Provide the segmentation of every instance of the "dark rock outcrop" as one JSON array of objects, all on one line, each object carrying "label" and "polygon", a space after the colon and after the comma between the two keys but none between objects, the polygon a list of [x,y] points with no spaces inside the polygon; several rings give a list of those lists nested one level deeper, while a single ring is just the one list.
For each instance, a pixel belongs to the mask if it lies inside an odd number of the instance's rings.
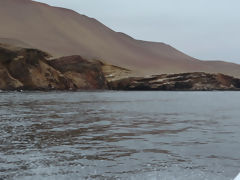
[{"label": "dark rock outcrop", "polygon": [[0,77],[1,84],[0,85],[0,89],[5,90],[19,89],[30,90],[43,90],[58,89],[63,90],[69,88],[71,82],[60,73],[60,72],[48,65],[47,60],[49,56],[48,54],[36,49],[32,49],[18,48],[4,45],[0,45],[0,67],[4,76]]},{"label": "dark rock outcrop", "polygon": [[75,89],[106,89],[107,87],[107,82],[105,78],[104,74],[101,68],[103,64],[99,61],[89,61],[84,59],[80,56],[70,56],[66,57],[63,57],[49,61],[48,63],[53,67],[61,72],[64,76],[72,81]]},{"label": "dark rock outcrop", "polygon": [[109,84],[111,89],[114,90],[164,90],[175,91],[173,90],[194,91],[227,90],[240,90],[240,79],[225,75],[221,74],[211,74],[200,72],[193,73],[171,74],[158,75],[146,77],[131,77],[109,82]]},{"label": "dark rock outcrop", "polygon": [[97,61],[87,61],[78,56],[65,57],[53,60],[51,61],[47,59],[51,56],[46,53],[36,49],[18,48],[6,45],[0,44],[0,90],[16,90],[20,89],[25,90],[58,90],[99,89],[103,89],[107,88],[107,84],[102,71],[101,70],[101,63]]}]

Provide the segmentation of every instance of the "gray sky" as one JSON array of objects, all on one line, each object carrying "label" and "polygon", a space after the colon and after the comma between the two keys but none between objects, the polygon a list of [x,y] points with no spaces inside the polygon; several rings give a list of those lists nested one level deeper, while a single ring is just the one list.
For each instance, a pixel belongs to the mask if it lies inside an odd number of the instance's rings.
[{"label": "gray sky", "polygon": [[47,3],[51,5],[72,9],[82,14],[95,18],[107,26],[116,31],[123,32],[137,39],[152,41],[163,42],[169,44],[182,51],[194,57],[205,60],[222,60],[240,63],[240,1],[238,0],[37,0],[37,1]]}]

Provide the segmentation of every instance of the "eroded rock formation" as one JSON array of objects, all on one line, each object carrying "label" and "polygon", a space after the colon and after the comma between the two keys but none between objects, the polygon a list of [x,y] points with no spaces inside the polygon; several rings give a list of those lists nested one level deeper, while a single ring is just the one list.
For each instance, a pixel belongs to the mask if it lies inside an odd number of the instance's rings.
[{"label": "eroded rock formation", "polygon": [[110,87],[114,90],[167,90],[171,91],[176,90],[184,90],[195,91],[199,90],[204,91],[204,90],[208,91],[213,90],[240,90],[240,79],[225,75],[221,74],[211,74],[200,72],[196,72],[194,73],[169,74],[158,75],[146,77],[131,77],[118,80],[110,82]]},{"label": "eroded rock formation", "polygon": [[89,61],[85,60],[78,56],[65,57],[49,61],[48,59],[50,56],[46,53],[39,50],[35,49],[18,48],[5,45],[0,45],[0,90],[13,90],[17,89],[30,90],[57,90],[98,89],[103,89],[107,88],[107,84],[104,76],[101,70],[101,63],[96,61]]},{"label": "eroded rock formation", "polygon": [[88,61],[84,59],[80,56],[67,56],[69,57],[64,57],[52,60],[48,62],[52,67],[60,71],[67,79],[71,80],[74,86],[74,89],[106,89],[107,87],[107,82],[101,67],[102,67],[103,64],[99,61]]},{"label": "eroded rock formation", "polygon": [[221,74],[210,74],[201,72],[174,74],[166,74],[150,76],[141,76],[126,69],[108,64],[95,60],[88,60],[84,59],[80,56],[71,56],[54,59],[50,59],[50,55],[42,51],[35,49],[23,48],[19,48],[7,45],[0,44],[0,89],[3,90],[79,90],[98,90],[102,89],[121,90],[240,90],[240,79]]}]

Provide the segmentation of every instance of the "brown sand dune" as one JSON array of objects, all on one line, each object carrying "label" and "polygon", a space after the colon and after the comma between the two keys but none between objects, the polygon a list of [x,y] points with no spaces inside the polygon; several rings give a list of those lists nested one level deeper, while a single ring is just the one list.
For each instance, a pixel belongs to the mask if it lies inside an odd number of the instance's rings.
[{"label": "brown sand dune", "polygon": [[24,42],[34,47],[50,53],[55,57],[71,55],[80,55],[86,58],[93,59],[98,59],[108,63],[148,74],[175,73],[200,71],[209,72],[217,72],[240,77],[240,65],[223,62],[201,61],[191,57],[177,50],[170,46],[163,43],[159,43],[136,40],[122,33],[115,32],[96,20],[67,9],[48,6],[48,5],[28,0],[0,0],[0,38],[6,38],[13,39]]}]

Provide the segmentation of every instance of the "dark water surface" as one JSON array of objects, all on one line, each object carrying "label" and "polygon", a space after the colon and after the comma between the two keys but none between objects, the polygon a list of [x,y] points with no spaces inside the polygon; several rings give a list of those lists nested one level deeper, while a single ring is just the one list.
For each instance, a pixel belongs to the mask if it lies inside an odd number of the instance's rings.
[{"label": "dark water surface", "polygon": [[175,180],[232,180],[240,170],[240,92],[114,92],[51,92],[0,93],[0,179],[18,179],[22,180],[51,179],[62,180],[77,179],[127,179],[140,180],[144,179]]}]

